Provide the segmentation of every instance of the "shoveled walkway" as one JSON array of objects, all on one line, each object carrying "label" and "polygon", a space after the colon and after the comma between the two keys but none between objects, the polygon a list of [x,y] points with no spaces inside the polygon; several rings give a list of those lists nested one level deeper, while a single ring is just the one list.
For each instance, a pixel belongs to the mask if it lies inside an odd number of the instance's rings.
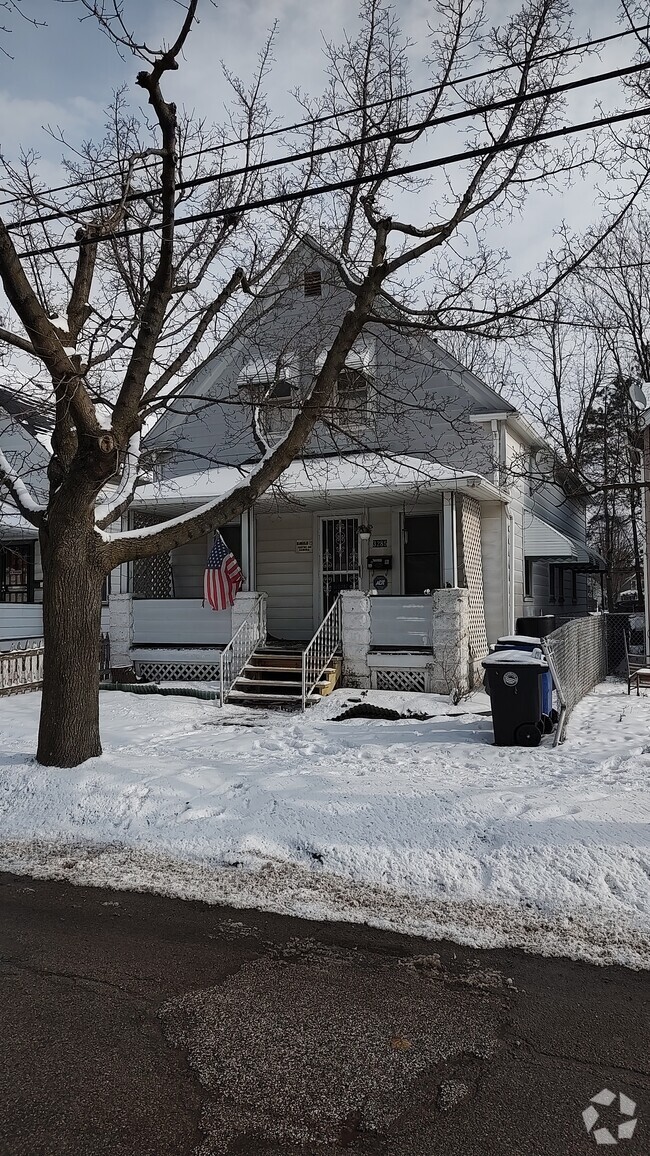
[{"label": "shoveled walkway", "polygon": [[[338,1152],[364,1156],[547,1156],[571,1156],[596,1150],[595,1131],[630,1123],[630,1100],[639,1122],[622,1150],[630,1156],[650,1151],[649,973],[597,967],[505,951],[481,952],[347,924],[325,924],[126,892],[104,891],[2,875],[0,879],[0,943],[2,990],[0,1149],[1,1156],[192,1156],[333,1156]],[[588,1134],[581,1113],[604,1087],[624,1095],[624,1104],[596,1105],[599,1118]]]}]

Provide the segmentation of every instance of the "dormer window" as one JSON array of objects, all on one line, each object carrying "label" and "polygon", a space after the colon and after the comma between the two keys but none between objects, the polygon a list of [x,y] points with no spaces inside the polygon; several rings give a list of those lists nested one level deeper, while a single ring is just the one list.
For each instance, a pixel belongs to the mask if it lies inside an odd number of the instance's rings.
[{"label": "dormer window", "polygon": [[353,428],[366,425],[368,420],[369,392],[371,380],[364,370],[352,368],[346,366],[339,375],[337,383],[335,411],[336,420],[344,427]]},{"label": "dormer window", "polygon": [[[347,355],[344,367],[339,374],[332,406],[331,425],[344,429],[357,429],[367,426],[371,410],[374,379],[374,341],[370,338],[357,342]],[[316,357],[315,372],[319,373],[326,359],[326,352],[322,352]]]},{"label": "dormer window", "polygon": [[270,441],[277,440],[285,434],[293,423],[298,402],[299,384],[299,367],[297,358],[291,354],[284,354],[277,358],[259,359],[246,365],[238,377],[238,388],[247,390],[254,407],[258,408],[263,437]]},{"label": "dormer window", "polygon": [[264,434],[267,439],[272,441],[281,437],[288,431],[294,421],[296,400],[294,388],[290,382],[285,380],[277,380],[269,384],[265,395],[260,404],[261,418]]},{"label": "dormer window", "polygon": [[305,271],[303,275],[303,279],[304,297],[321,297],[322,293],[322,277],[319,269]]}]

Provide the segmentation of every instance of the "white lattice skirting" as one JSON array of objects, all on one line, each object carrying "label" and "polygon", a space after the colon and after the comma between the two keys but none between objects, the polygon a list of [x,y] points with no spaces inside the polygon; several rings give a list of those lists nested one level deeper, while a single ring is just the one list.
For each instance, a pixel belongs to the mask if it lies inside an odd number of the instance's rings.
[{"label": "white lattice skirting", "polygon": [[166,661],[143,661],[134,663],[137,672],[140,676],[152,682],[179,682],[220,681],[220,669],[219,664],[211,663],[190,663]]},{"label": "white lattice skirting", "polygon": [[371,672],[371,683],[372,689],[390,691],[402,691],[429,692],[431,684],[431,673],[425,669],[396,669],[392,670],[376,669]]}]

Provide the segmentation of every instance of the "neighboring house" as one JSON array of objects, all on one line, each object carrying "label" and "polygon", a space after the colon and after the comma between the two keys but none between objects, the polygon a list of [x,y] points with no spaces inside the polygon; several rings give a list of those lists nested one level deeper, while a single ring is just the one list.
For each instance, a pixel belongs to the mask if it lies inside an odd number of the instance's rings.
[{"label": "neighboring house", "polygon": [[[517,616],[552,612],[563,617],[587,613],[587,574],[599,568],[598,558],[586,548],[585,507],[568,474],[562,485],[543,478],[544,443],[518,412],[425,333],[398,326],[399,316],[391,311],[388,326],[370,325],[347,359],[329,416],[314,432],[304,454],[237,524],[221,529],[245,572],[245,586],[232,611],[214,612],[203,605],[203,576],[211,540],[206,536],[164,556],[120,568],[110,578],[110,605],[102,615],[102,629],[110,628],[114,666],[133,661],[151,678],[215,678],[221,652],[244,622],[259,621],[261,593],[265,594],[265,631],[287,669],[300,667],[300,653],[344,591],[344,677],[362,685],[422,689],[467,683],[490,642],[514,629]],[[304,239],[198,372],[189,378],[147,437],[147,458],[154,463],[151,481],[137,490],[127,524],[146,525],[191,509],[233,487],[260,456],[261,439],[272,444],[288,427],[351,300],[326,253]],[[42,575],[36,531],[3,504],[0,508],[0,640],[41,636]],[[0,448],[40,495],[46,492],[45,428],[35,409],[0,391]],[[231,662],[241,661],[244,627]],[[321,655],[322,631],[309,654]]]},{"label": "neighboring house", "polygon": [[[215,677],[220,653],[255,604],[255,593],[266,593],[266,629],[278,649],[297,650],[314,636],[340,592],[344,591],[349,631],[344,653],[349,680],[368,685],[426,688],[441,683],[441,669],[432,674],[443,647],[471,668],[499,635],[511,632],[521,614],[577,615],[587,613],[587,574],[599,566],[586,544],[585,507],[567,475],[563,485],[540,480],[545,445],[520,414],[426,334],[398,326],[395,312],[388,326],[370,325],[347,359],[328,421],[319,424],[304,454],[238,524],[223,528],[224,537],[241,562],[247,584],[233,611],[214,612],[202,605],[203,576],[210,540],[204,537],[161,558],[136,563],[111,579],[119,644],[149,677]],[[303,240],[200,370],[189,379],[147,437],[155,479],[137,491],[129,525],[144,525],[198,506],[237,483],[260,455],[259,434],[270,444],[284,433],[318,369],[336,325],[352,300],[327,256],[309,240]]]},{"label": "neighboring house", "polygon": [[[11,639],[37,638],[42,636],[42,571],[40,561],[40,550],[35,529],[17,513],[9,500],[3,500],[0,490],[0,648],[5,650]],[[37,498],[45,497],[46,471],[49,454],[39,438],[47,434],[47,424],[32,405],[19,401],[7,391],[0,389],[0,448],[13,468],[19,472]]]},{"label": "neighboring house", "polygon": [[[0,489],[0,650],[9,649],[13,640],[40,639],[43,634],[42,614],[43,578],[37,530],[17,513],[10,500],[3,500]],[[45,502],[47,495],[47,466],[50,456],[48,446],[50,425],[35,405],[17,398],[8,391],[0,388],[0,449],[25,482],[36,499]],[[108,581],[105,588],[105,607],[102,617],[102,630],[108,630]]]}]

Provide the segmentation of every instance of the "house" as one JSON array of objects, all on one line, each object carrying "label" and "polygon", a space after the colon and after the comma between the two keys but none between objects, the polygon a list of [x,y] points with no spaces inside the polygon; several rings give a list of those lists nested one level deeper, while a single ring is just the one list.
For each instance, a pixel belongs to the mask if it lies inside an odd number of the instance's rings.
[{"label": "house", "polygon": [[[542,440],[521,414],[442,347],[430,334],[404,326],[402,316],[387,307],[386,325],[370,325],[347,358],[330,414],[315,430],[304,454],[236,525],[222,527],[223,536],[241,563],[246,582],[232,609],[216,613],[203,605],[203,576],[211,540],[205,536],[166,555],[122,567],[110,576],[110,595],[101,626],[110,630],[113,666],[134,662],[146,678],[217,678],[224,648],[233,679],[247,647],[266,644],[267,678],[252,674],[250,681],[297,683],[320,664],[336,618],[346,681],[387,688],[440,689],[467,684],[489,643],[513,630],[518,616],[549,613],[565,617],[587,613],[587,575],[600,565],[586,545],[585,506],[570,477],[551,478]],[[142,527],[194,508],[231,488],[251,470],[263,447],[283,435],[322,361],[336,326],[351,300],[326,252],[304,238],[198,371],[185,382],[147,436],[147,458],[153,463],[150,481],[138,489],[125,524]],[[5,503],[0,512],[0,639],[41,636],[42,579],[36,531]],[[47,456],[37,412],[0,395],[0,447],[22,470],[26,461],[33,487],[44,493]]]},{"label": "house", "polygon": [[[13,642],[40,639],[43,635],[42,609],[43,593],[43,575],[37,530],[19,514],[8,497],[0,500],[0,650],[10,649]],[[26,483],[38,502],[47,499],[50,423],[36,404],[0,388],[0,450]],[[108,632],[108,582],[105,583],[102,631]]]},{"label": "house", "polygon": [[[111,578],[111,638],[148,678],[216,678],[221,652],[246,622],[259,622],[260,604],[266,614],[260,641],[276,648],[275,666],[297,671],[301,654],[335,604],[348,626],[342,643],[345,678],[362,685],[424,689],[467,679],[490,643],[514,628],[517,616],[551,612],[563,617],[587,613],[587,575],[600,565],[586,544],[585,504],[569,478],[551,478],[542,440],[522,415],[424,332],[408,329],[393,310],[384,325],[370,325],[348,356],[330,415],[314,432],[304,454],[237,524],[222,528],[223,536],[242,564],[246,584],[233,609],[216,613],[202,605],[203,574],[210,543],[205,537],[160,558],[138,562]],[[237,484],[260,456],[260,443],[272,444],[287,428],[323,357],[334,329],[351,300],[327,254],[306,238],[298,246],[202,367],[185,383],[147,437],[148,452],[155,463],[152,481],[138,490],[128,518],[131,526],[147,525],[197,506]],[[307,653],[320,652],[318,640]]]},{"label": "house", "polygon": [[[13,641],[42,637],[42,574],[39,545],[34,527],[19,515],[9,499],[0,498],[0,649],[8,649]],[[37,497],[45,497],[48,452],[40,438],[47,434],[47,423],[32,404],[18,399],[14,394],[0,388],[0,448],[11,466],[19,471]]]}]

